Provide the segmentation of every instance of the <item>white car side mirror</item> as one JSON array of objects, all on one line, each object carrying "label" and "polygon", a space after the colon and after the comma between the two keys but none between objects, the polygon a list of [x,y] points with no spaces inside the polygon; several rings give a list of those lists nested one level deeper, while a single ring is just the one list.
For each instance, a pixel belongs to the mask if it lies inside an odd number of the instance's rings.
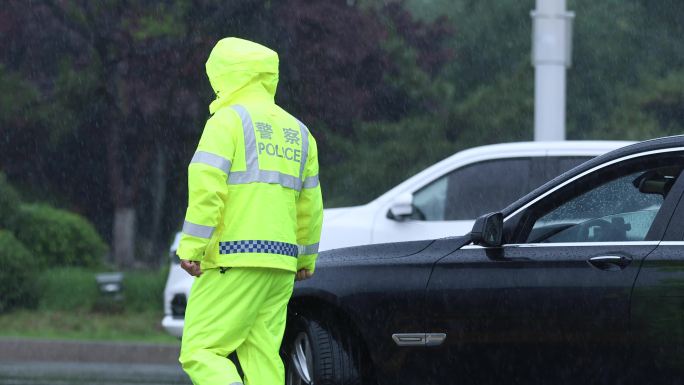
[{"label": "white car side mirror", "polygon": [[413,213],[413,195],[410,193],[403,193],[396,198],[392,203],[389,210],[391,215],[391,218],[397,220],[402,220]]}]

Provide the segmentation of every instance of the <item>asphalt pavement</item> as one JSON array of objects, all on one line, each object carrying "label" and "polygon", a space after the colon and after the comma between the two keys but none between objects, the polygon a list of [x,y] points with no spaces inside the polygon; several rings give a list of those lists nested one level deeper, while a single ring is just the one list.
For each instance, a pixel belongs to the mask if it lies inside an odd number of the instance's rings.
[{"label": "asphalt pavement", "polygon": [[55,341],[30,339],[0,338],[0,384],[5,385],[137,385],[141,384],[152,385],[162,384],[179,385],[190,385],[191,383],[177,362],[179,346],[175,344],[151,344],[116,342]]},{"label": "asphalt pavement", "polygon": [[178,365],[150,364],[85,363],[74,362],[2,362],[0,366],[0,384],[7,385],[144,385],[187,385],[192,384]]}]

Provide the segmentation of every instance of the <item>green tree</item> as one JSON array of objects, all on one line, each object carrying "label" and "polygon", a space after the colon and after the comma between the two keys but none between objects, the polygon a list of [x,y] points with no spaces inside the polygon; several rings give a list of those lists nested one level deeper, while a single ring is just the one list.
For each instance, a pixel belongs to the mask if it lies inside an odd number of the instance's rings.
[{"label": "green tree", "polygon": [[619,107],[615,109],[609,119],[605,123],[604,129],[608,136],[615,138],[624,138],[634,140],[643,140],[655,137],[684,134],[684,70],[679,69],[659,78],[647,77],[641,83],[622,92],[618,102]]},{"label": "green tree", "polygon": [[5,174],[0,172],[0,229],[10,229],[15,227],[19,215],[19,206],[21,202],[19,195],[12,185],[10,185],[7,180]]}]

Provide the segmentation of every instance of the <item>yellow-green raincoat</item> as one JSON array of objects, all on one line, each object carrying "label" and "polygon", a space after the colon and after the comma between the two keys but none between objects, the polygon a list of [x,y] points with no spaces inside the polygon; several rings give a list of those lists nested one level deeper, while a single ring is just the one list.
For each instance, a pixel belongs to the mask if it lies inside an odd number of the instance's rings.
[{"label": "yellow-green raincoat", "polygon": [[277,353],[285,327],[286,306],[292,291],[294,272],[300,269],[314,270],[322,221],[322,200],[319,182],[316,142],[305,125],[275,104],[274,99],[278,78],[278,57],[275,52],[259,44],[236,38],[226,38],[217,43],[206,64],[207,74],[217,97],[210,105],[211,114],[188,169],[189,202],[177,255],[182,259],[201,262],[203,273],[194,283],[187,308],[180,361],[194,383],[203,385],[242,383],[233,366],[225,357],[236,349],[244,371],[246,384],[279,384],[283,382],[282,363]]}]

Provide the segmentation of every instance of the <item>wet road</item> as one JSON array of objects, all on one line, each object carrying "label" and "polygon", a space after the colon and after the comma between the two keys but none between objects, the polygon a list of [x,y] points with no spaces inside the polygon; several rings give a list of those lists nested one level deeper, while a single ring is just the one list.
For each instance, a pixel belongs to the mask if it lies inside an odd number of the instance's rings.
[{"label": "wet road", "polygon": [[140,384],[153,385],[190,385],[191,383],[178,364],[179,344],[157,344],[126,342],[98,342],[47,340],[0,337],[0,385],[136,385]]},{"label": "wet road", "polygon": [[191,385],[190,381],[177,364],[143,364],[101,363],[51,362],[0,362],[0,384],[5,385],[135,385],[143,384],[148,385]]}]

